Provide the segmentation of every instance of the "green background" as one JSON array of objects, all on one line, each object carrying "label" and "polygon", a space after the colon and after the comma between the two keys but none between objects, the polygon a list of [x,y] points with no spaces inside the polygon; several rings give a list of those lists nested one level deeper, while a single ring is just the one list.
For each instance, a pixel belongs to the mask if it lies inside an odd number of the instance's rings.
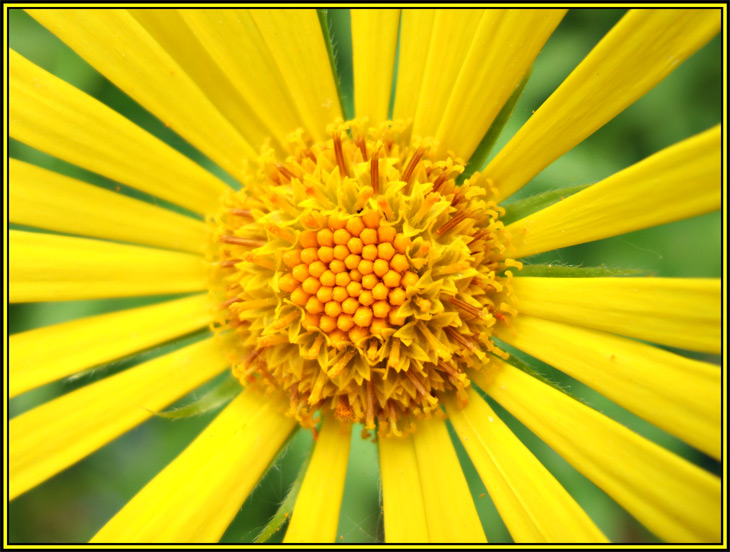
[{"label": "green background", "polygon": [[[8,508],[10,543],[35,542],[56,543],[86,541],[148,481],[173,459],[213,417],[217,410],[195,417],[177,420],[152,419],[12,502]],[[536,177],[520,196],[556,188],[595,182],[665,147],[719,123],[722,105],[721,44],[718,36],[649,93]],[[719,277],[721,272],[721,218],[719,212],[541,255],[539,260],[573,265],[639,268],[660,276]],[[9,10],[10,46],[26,57],[107,104],[200,163],[221,174],[211,163],[79,58],[74,53],[20,10]],[[590,9],[570,11],[538,57],[531,77],[493,152],[505,143],[622,15],[624,10]],[[573,495],[610,539],[620,542],[653,542],[657,539],[494,402],[493,407]],[[360,427],[355,429],[338,534],[340,542],[382,542],[383,533],[376,445],[359,438]],[[313,442],[310,432],[299,431],[243,506],[222,539],[224,543],[250,542],[278,507]],[[158,301],[159,297],[154,298],[11,305],[9,315],[11,333],[71,319]],[[719,464],[619,407],[583,385],[533,360],[543,371],[600,410],[652,440],[719,474]],[[11,417],[66,392],[203,337],[204,332],[107,365],[100,370],[28,392],[10,401]],[[507,531],[468,458],[455,440],[489,542],[511,542]],[[116,188],[117,184],[11,140],[10,155],[105,187]],[[329,19],[334,28],[345,97],[352,101],[348,10],[330,10]],[[146,201],[165,203],[122,186],[122,192]],[[179,401],[183,405],[203,394],[204,388]],[[718,364],[717,357],[692,355]],[[692,193],[692,183],[688,181],[687,194]]]}]

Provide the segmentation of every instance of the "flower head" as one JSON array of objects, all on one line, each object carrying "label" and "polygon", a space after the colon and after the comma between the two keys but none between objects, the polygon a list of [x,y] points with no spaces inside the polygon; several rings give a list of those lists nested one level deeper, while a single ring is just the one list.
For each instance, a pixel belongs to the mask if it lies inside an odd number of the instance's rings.
[{"label": "flower head", "polygon": [[[93,538],[94,542],[216,542],[275,457],[298,427],[317,436],[300,476],[263,535],[286,527],[286,542],[335,541],[353,427],[378,444],[386,542],[486,542],[486,533],[448,431],[449,424],[471,459],[512,538],[518,542],[606,542],[607,534],[511,429],[497,403],[660,538],[676,542],[714,542],[720,539],[721,487],[718,477],[589,407],[543,375],[528,356],[551,365],[713,459],[721,458],[720,369],[656,346],[713,354],[720,353],[720,280],[637,277],[629,271],[530,264],[530,256],[718,210],[720,203],[720,127],[715,127],[675,144],[591,186],[573,187],[504,203],[543,169],[638,99],[719,31],[720,9],[631,10],[488,163],[484,161],[530,74],[531,65],[567,10],[351,10],[355,117],[347,121],[327,15],[313,10],[31,10],[32,16],[212,162],[198,164],[119,114],[15,52],[10,52],[10,135],[21,142],[117,182],[116,188],[103,189],[17,159],[10,159],[10,222],[47,231],[10,230],[10,302],[33,302],[188,293],[192,295],[12,334],[9,380],[11,397],[203,329],[213,333],[21,413],[10,421],[9,493],[12,500],[154,415],[178,417],[228,404],[198,437],[139,491]],[[234,375],[193,403],[169,412],[164,408],[225,371]],[[127,196],[121,185],[164,200],[162,207]]]}]

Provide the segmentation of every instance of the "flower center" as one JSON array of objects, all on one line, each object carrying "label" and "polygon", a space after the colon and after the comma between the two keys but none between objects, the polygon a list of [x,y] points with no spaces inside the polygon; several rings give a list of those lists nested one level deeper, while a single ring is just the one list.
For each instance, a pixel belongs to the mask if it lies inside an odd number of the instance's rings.
[{"label": "flower center", "polygon": [[359,422],[388,436],[414,428],[414,421],[438,412],[441,393],[455,393],[465,401],[469,370],[478,370],[489,361],[489,352],[504,356],[491,340],[494,325],[515,313],[509,304],[511,272],[505,270],[520,264],[504,257],[504,230],[490,188],[474,178],[457,187],[465,163],[452,156],[437,158],[435,141],[411,139],[406,124],[389,122],[376,129],[358,121],[331,125],[332,140],[313,144],[299,132],[293,134],[286,159],[280,162],[273,150],[264,149],[257,171],[252,169],[242,191],[224,197],[219,213],[213,218],[211,293],[220,306],[216,329],[234,334],[234,373],[244,385],[262,385],[287,392],[290,399],[290,415],[310,427],[317,411],[331,411],[341,420]]}]

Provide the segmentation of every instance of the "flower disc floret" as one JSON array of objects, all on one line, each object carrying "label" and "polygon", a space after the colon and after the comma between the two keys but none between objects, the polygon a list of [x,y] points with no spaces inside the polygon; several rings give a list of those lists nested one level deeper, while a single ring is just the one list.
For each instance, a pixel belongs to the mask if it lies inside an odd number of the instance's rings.
[{"label": "flower disc floret", "polygon": [[451,155],[438,157],[435,141],[410,137],[407,124],[389,122],[373,129],[361,121],[331,125],[331,140],[314,144],[300,132],[293,134],[286,159],[281,162],[273,150],[265,148],[257,170],[251,170],[243,190],[223,197],[221,209],[211,222],[213,232],[211,293],[220,305],[217,330],[234,334],[234,373],[244,385],[264,385],[286,392],[290,399],[289,414],[306,426],[314,425],[317,410],[331,411],[342,421],[359,422],[386,435],[399,435],[414,428],[414,420],[439,412],[439,395],[452,392],[465,402],[469,370],[478,370],[489,361],[490,353],[505,356],[492,342],[493,326],[515,314],[510,304],[510,269],[520,265],[504,256],[506,238],[489,182],[474,177],[457,186],[465,163]]}]

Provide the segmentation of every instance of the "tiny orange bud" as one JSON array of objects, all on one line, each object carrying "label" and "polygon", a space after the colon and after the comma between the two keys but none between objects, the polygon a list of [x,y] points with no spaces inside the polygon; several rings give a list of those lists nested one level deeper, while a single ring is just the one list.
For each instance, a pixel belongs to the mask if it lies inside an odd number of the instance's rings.
[{"label": "tiny orange bud", "polygon": [[320,261],[315,261],[309,265],[309,274],[316,278],[320,278],[327,269],[326,265]]},{"label": "tiny orange bud", "polygon": [[344,260],[350,253],[350,252],[346,245],[340,245],[342,244],[334,246],[334,258],[338,260]]},{"label": "tiny orange bud", "polygon": [[324,305],[315,297],[310,297],[307,301],[305,308],[309,313],[314,314],[320,314],[324,309]]},{"label": "tiny orange bud", "polygon": [[291,249],[284,252],[282,256],[283,262],[290,268],[296,266],[302,262],[300,256],[301,249]]},{"label": "tiny orange bud", "polygon": [[411,243],[411,240],[403,234],[398,233],[394,239],[393,243],[394,249],[400,253],[405,254],[407,250]]},{"label": "tiny orange bud", "polygon": [[386,318],[390,310],[390,304],[386,301],[379,301],[374,303],[372,307],[373,315],[377,318]]},{"label": "tiny orange bud", "polygon": [[406,298],[406,292],[401,288],[396,288],[391,290],[388,296],[389,301],[391,305],[398,306],[404,303]]},{"label": "tiny orange bud", "polygon": [[332,299],[332,292],[333,288],[329,287],[321,286],[316,293],[317,297],[322,303],[326,303]]},{"label": "tiny orange bud", "polygon": [[309,271],[307,265],[303,264],[299,264],[292,269],[292,274],[294,278],[300,282],[303,282],[309,275]]},{"label": "tiny orange bud", "polygon": [[360,217],[355,216],[348,219],[346,223],[345,227],[349,233],[353,236],[359,236],[363,229],[364,229],[364,225]]},{"label": "tiny orange bud", "polygon": [[362,286],[359,282],[351,281],[346,287],[349,296],[352,297],[358,297],[362,290]]},{"label": "tiny orange bud", "polygon": [[379,282],[372,290],[373,295],[374,299],[379,300],[383,300],[387,298],[390,290],[383,282]]},{"label": "tiny orange bud", "polygon": [[402,275],[401,281],[404,288],[411,286],[416,285],[419,279],[418,275],[414,272],[409,271]]},{"label": "tiny orange bud", "polygon": [[384,331],[389,327],[387,320],[379,318],[375,318],[372,322],[370,326],[370,332],[375,335],[382,335]]},{"label": "tiny orange bud", "polygon": [[333,289],[333,300],[340,303],[347,299],[349,295],[345,287],[338,286]]},{"label": "tiny orange bud", "polygon": [[300,306],[305,306],[309,298],[309,296],[300,286],[295,289],[291,294],[290,298],[293,303]]},{"label": "tiny orange bud", "polygon": [[401,275],[396,272],[391,270],[383,278],[383,283],[390,288],[395,288],[400,285]]},{"label": "tiny orange bud", "polygon": [[376,259],[373,264],[373,271],[377,276],[381,277],[385,275],[390,269],[388,262],[382,259]]},{"label": "tiny orange bud", "polygon": [[390,261],[390,267],[397,272],[402,273],[409,269],[410,267],[409,263],[406,256],[402,254],[395,254]]},{"label": "tiny orange bud", "polygon": [[372,312],[370,308],[364,306],[358,308],[353,317],[354,323],[361,327],[365,327],[369,326],[372,320]]},{"label": "tiny orange bud", "polygon": [[340,314],[337,320],[337,327],[341,330],[346,332],[354,326],[354,322],[350,314]]},{"label": "tiny orange bud", "polygon": [[395,249],[391,244],[386,242],[387,243],[380,243],[378,246],[378,257],[386,261],[390,261],[392,257],[393,257],[395,253]]},{"label": "tiny orange bud", "polygon": [[319,260],[326,264],[330,263],[334,258],[334,251],[332,247],[323,246],[318,249],[317,253]]},{"label": "tiny orange bud", "polygon": [[359,303],[364,306],[368,306],[373,304],[374,300],[372,292],[368,290],[363,290],[358,298]]},{"label": "tiny orange bud", "polygon": [[301,250],[300,258],[302,263],[306,264],[310,264],[318,259],[317,250],[316,246],[311,248],[308,248]]},{"label": "tiny orange bud", "polygon": [[363,222],[368,229],[377,229],[380,224],[381,218],[380,213],[374,211],[370,211],[362,215]]},{"label": "tiny orange bud", "polygon": [[361,283],[364,288],[372,290],[376,286],[378,282],[378,277],[373,274],[364,275]]},{"label": "tiny orange bud", "polygon": [[344,261],[347,268],[351,270],[357,268],[360,262],[361,258],[359,255],[351,254],[346,257]]},{"label": "tiny orange bud", "polygon": [[326,270],[319,278],[322,285],[331,287],[335,285],[335,281],[336,277],[334,273],[330,270]]},{"label": "tiny orange bud", "polygon": [[352,237],[347,243],[348,250],[355,255],[359,255],[362,251],[363,245],[361,239],[356,237]]},{"label": "tiny orange bud", "polygon": [[335,259],[329,263],[329,269],[333,271],[336,274],[344,272],[348,269],[347,268],[344,262],[340,260]]},{"label": "tiny orange bud", "polygon": [[350,297],[342,302],[342,309],[344,313],[350,314],[354,314],[358,307],[359,309],[360,304],[357,299],[353,298],[354,297]]},{"label": "tiny orange bud", "polygon": [[301,284],[304,291],[310,294],[315,294],[320,289],[321,285],[318,279],[313,277],[314,276],[310,276]]},{"label": "tiny orange bud", "polygon": [[336,301],[330,301],[324,305],[324,311],[328,316],[335,317],[339,316],[342,311],[341,304]]},{"label": "tiny orange bud", "polygon": [[328,219],[328,227],[334,232],[339,229],[345,228],[346,221],[337,214],[331,214]]},{"label": "tiny orange bud", "polygon": [[301,232],[299,237],[302,248],[308,248],[317,246],[317,236],[315,232],[310,230],[306,230]]},{"label": "tiny orange bud", "polygon": [[342,245],[347,244],[352,237],[352,236],[345,228],[340,228],[334,232],[333,236],[333,240],[335,244]]},{"label": "tiny orange bud", "polygon": [[373,262],[368,260],[362,259],[358,265],[357,270],[364,276],[373,273]]},{"label": "tiny orange bud", "polygon": [[375,245],[371,244],[370,245],[366,245],[363,249],[361,254],[362,258],[367,260],[374,261],[378,256],[378,249]]},{"label": "tiny orange bud", "polygon": [[381,243],[386,242],[392,243],[396,236],[397,232],[395,228],[391,226],[387,226],[383,225],[377,229],[378,235],[379,240]]},{"label": "tiny orange bud", "polygon": [[279,289],[283,291],[291,293],[293,291],[298,287],[299,283],[290,273],[282,275],[278,282]]},{"label": "tiny orange bud", "polygon": [[336,318],[326,315],[325,316],[321,316],[319,325],[320,329],[326,333],[332,332],[336,327]]},{"label": "tiny orange bud", "polygon": [[349,274],[349,272],[344,272],[344,271],[336,274],[336,278],[335,282],[337,286],[346,287],[351,281]]},{"label": "tiny orange bud", "polygon": [[317,242],[320,246],[324,246],[331,247],[333,244],[333,235],[332,231],[327,228],[325,228],[318,231],[316,236]]},{"label": "tiny orange bud", "polygon": [[370,228],[365,228],[360,235],[360,239],[364,245],[377,244],[378,242],[377,231]]}]

